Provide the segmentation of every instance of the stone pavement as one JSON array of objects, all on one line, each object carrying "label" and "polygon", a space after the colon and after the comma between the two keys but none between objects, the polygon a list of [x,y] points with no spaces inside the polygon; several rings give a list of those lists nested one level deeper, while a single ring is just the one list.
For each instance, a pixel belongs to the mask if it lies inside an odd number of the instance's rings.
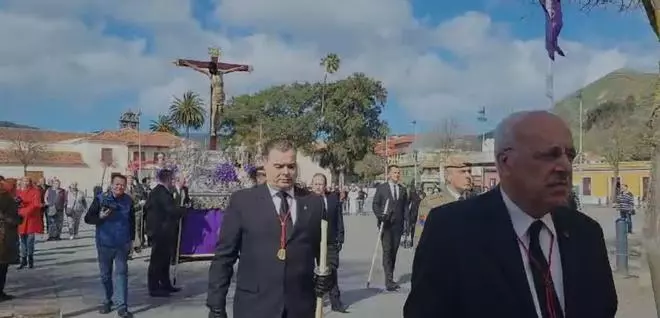
[{"label": "stone pavement", "polygon": [[[17,271],[14,267],[10,269],[7,292],[20,297],[12,302],[0,303],[0,317],[7,312],[24,310],[28,308],[60,307],[64,317],[109,317],[97,314],[97,307],[103,297],[98,274],[92,228],[85,227],[79,240],[54,242],[39,242],[36,249],[36,269]],[[373,216],[350,216],[345,218],[347,243],[341,255],[340,282],[344,302],[350,305],[349,314],[339,314],[328,312],[327,317],[366,318],[397,318],[402,316],[402,307],[410,287],[409,283],[412,254],[411,250],[400,250],[397,265],[397,275],[402,283],[402,291],[394,293],[382,292],[382,275],[380,259],[377,260],[370,290],[365,285],[377,232]],[[208,262],[185,263],[178,266],[178,284],[184,291],[169,299],[152,299],[148,297],[146,288],[147,252],[129,263],[129,305],[137,317],[206,317],[205,298]],[[634,318],[655,317],[655,311],[650,292],[638,278],[624,278],[617,276],[616,280],[620,298],[619,317]],[[616,214],[609,209],[597,208],[588,208],[587,212],[603,224],[607,241],[611,243],[614,239],[613,222]],[[631,262],[631,272],[643,277],[644,268],[634,256]]]}]

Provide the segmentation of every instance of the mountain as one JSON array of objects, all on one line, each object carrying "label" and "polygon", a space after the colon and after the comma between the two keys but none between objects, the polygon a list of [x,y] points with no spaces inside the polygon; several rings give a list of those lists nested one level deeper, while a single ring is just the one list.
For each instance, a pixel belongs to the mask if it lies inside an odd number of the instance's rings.
[{"label": "mountain", "polygon": [[0,128],[13,128],[32,129],[40,129],[35,127],[19,124],[13,122],[5,121],[0,121]]},{"label": "mountain", "polygon": [[[586,113],[590,110],[607,101],[623,101],[629,96],[633,96],[638,102],[639,107],[650,107],[650,105],[646,105],[653,93],[655,84],[658,79],[658,74],[650,73],[643,73],[630,70],[622,69],[610,73],[569,95],[554,105],[553,111],[569,123],[574,135],[574,139],[577,141],[579,132],[580,114],[579,110],[580,100],[580,93],[582,93],[583,116],[583,120],[586,119]],[[588,143],[588,139],[598,142],[597,138],[585,138],[584,146],[586,151],[594,151],[594,146]]]}]

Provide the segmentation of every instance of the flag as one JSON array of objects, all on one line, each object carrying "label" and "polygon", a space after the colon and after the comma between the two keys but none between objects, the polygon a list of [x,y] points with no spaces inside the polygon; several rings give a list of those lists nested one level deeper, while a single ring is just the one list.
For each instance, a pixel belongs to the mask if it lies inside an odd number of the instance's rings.
[{"label": "flag", "polygon": [[660,41],[660,18],[659,20],[660,14],[660,1],[656,0],[641,0],[643,5],[650,24],[654,32]]},{"label": "flag", "polygon": [[538,0],[545,13],[546,19],[545,47],[549,57],[553,62],[555,59],[555,53],[561,56],[566,56],[558,44],[558,38],[563,26],[563,20],[561,8],[561,0]]}]

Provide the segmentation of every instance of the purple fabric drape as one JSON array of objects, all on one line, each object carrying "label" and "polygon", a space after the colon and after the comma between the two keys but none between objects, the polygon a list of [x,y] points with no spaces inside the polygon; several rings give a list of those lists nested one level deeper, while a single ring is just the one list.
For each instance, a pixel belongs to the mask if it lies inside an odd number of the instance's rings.
[{"label": "purple fabric drape", "polygon": [[545,45],[549,58],[554,61],[555,59],[555,53],[561,56],[566,56],[558,44],[558,38],[563,26],[563,18],[561,4],[561,0],[538,0],[545,13],[546,21]]},{"label": "purple fabric drape", "polygon": [[189,256],[197,256],[213,254],[218,239],[223,217],[223,212],[219,209],[203,209],[199,210],[193,209],[189,209],[183,217],[182,223],[180,247],[180,255]]}]

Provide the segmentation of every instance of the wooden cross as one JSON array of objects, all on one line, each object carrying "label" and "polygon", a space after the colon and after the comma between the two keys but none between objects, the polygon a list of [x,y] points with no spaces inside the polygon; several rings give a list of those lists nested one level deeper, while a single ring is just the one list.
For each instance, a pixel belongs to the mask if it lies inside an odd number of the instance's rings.
[{"label": "wooden cross", "polygon": [[[216,114],[217,110],[214,110],[215,105],[224,106],[225,100],[223,75],[235,72],[251,72],[253,68],[249,65],[225,63],[218,61],[221,53],[219,48],[209,48],[210,61],[202,61],[186,59],[178,59],[174,61],[174,64],[181,67],[187,67],[209,76],[211,82],[210,117],[209,115],[210,125],[210,131],[209,150],[217,150],[217,133],[220,127],[219,114]],[[214,89],[218,91],[214,95]]]}]

